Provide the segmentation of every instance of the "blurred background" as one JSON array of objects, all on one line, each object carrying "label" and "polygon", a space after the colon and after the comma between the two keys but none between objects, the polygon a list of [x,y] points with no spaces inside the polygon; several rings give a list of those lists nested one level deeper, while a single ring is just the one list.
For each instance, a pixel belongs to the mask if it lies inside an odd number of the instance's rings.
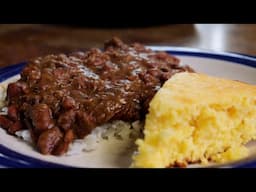
[{"label": "blurred background", "polygon": [[139,27],[106,28],[108,27],[101,28],[69,25],[23,24],[0,24],[0,67],[9,65],[24,61],[34,57],[41,56],[52,53],[68,53],[73,51],[84,50],[93,47],[103,47],[104,42],[114,36],[120,37],[125,43],[138,42],[148,45],[156,45],[177,46],[197,48],[218,51],[223,51],[234,52],[256,56],[256,24],[185,24],[155,25]]}]

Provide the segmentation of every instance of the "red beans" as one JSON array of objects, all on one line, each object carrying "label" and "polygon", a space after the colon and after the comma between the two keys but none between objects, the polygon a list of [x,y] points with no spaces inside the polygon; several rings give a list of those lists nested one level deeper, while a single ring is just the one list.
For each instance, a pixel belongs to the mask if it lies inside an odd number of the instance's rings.
[{"label": "red beans", "polygon": [[35,83],[35,81],[40,79],[41,77],[41,72],[37,66],[36,65],[34,62],[35,66],[34,64],[33,67],[26,67],[22,70],[21,74],[21,78],[25,80],[32,81],[34,81]]},{"label": "red beans", "polygon": [[51,153],[54,149],[63,136],[59,129],[60,128],[55,127],[54,128],[44,131],[39,137],[37,142],[37,146],[39,150],[42,154],[51,154]]},{"label": "red beans", "polygon": [[21,86],[20,88],[17,84],[18,83],[11,83],[8,85],[7,92],[7,98],[9,99],[15,96],[19,96],[22,92]]},{"label": "red beans", "polygon": [[32,107],[31,114],[32,123],[35,129],[40,132],[51,128],[54,126],[54,123],[52,119],[52,113],[49,107],[45,104],[37,104]]},{"label": "red beans", "polygon": [[116,120],[132,121],[142,119],[147,112],[149,102],[156,92],[169,77],[177,72],[187,71],[190,69],[178,65],[180,61],[169,54],[156,52],[146,48],[140,44],[135,44],[127,45],[117,38],[114,38],[105,44],[105,50],[96,49],[92,49],[86,52],[73,54],[71,56],[62,54],[56,55],[50,55],[32,60],[26,65],[21,74],[21,79],[16,82],[9,85],[7,90],[8,100],[8,114],[6,117],[0,116],[0,123],[9,133],[14,134],[17,130],[24,129],[30,129],[33,140],[41,153],[60,155],[66,152],[69,144],[75,138],[83,138],[90,133],[96,126]]},{"label": "red beans", "polygon": [[9,128],[13,123],[11,120],[6,117],[2,115],[0,115],[0,126],[5,129],[8,130]]},{"label": "red beans", "polygon": [[58,125],[64,130],[70,129],[72,125],[75,121],[75,116],[76,114],[74,110],[69,110],[69,111],[62,113],[59,117],[57,121]]},{"label": "red beans", "polygon": [[63,108],[68,110],[71,109],[75,108],[76,104],[74,98],[71,97],[67,97],[63,99],[65,100],[62,101],[62,106]]},{"label": "red beans", "polygon": [[15,83],[10,83],[7,88],[7,98],[9,99],[13,97],[21,95],[22,93],[26,93],[28,92],[28,88],[26,83],[24,82],[17,82]]},{"label": "red beans", "polygon": [[14,105],[12,105],[8,107],[8,116],[11,120],[16,121],[19,119],[18,110],[16,106]]},{"label": "red beans", "polygon": [[82,138],[90,133],[93,128],[96,127],[96,121],[95,117],[84,112],[79,112],[81,111],[77,112],[76,118],[77,122],[77,126],[75,128],[76,133],[80,139],[81,138]]},{"label": "red beans", "polygon": [[64,141],[66,142],[70,142],[69,143],[73,141],[75,137],[74,132],[72,129],[69,129],[66,133],[64,137]]},{"label": "red beans", "polygon": [[15,134],[15,132],[21,130],[23,127],[22,123],[20,121],[16,121],[14,122],[10,120],[7,116],[0,115],[0,126],[8,131],[8,133],[13,134]]},{"label": "red beans", "polygon": [[8,132],[11,134],[15,134],[15,132],[21,130],[23,127],[22,123],[19,121],[14,122],[16,123],[10,124],[12,125],[8,128]]}]

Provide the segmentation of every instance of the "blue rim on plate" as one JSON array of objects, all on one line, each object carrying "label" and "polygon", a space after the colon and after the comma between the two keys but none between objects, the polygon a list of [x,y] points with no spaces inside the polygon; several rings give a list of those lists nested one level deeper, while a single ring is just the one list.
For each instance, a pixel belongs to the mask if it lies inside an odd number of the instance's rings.
[{"label": "blue rim on plate", "polygon": [[[205,50],[190,48],[179,47],[153,46],[149,46],[152,50],[159,51],[165,51],[171,54],[179,56],[194,56],[198,57],[209,58],[233,62],[237,64],[245,65],[256,68],[256,57],[242,54],[222,52],[213,52]],[[71,168],[73,167],[60,164],[45,161],[16,152],[0,144],[0,166],[16,168]],[[19,74],[24,66],[25,66],[26,62],[24,62],[19,64],[13,65],[6,67],[0,69],[0,82],[1,82],[15,75]],[[225,164],[229,167],[256,167],[256,158],[248,158],[248,159],[230,164]]]}]

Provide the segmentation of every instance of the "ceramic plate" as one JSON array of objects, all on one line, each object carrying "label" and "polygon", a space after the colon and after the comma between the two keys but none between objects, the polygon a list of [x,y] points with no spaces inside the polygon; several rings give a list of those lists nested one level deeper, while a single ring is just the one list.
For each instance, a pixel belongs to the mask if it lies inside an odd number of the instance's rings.
[{"label": "ceramic plate", "polygon": [[[95,151],[83,153],[71,156],[65,156],[59,157],[42,155],[33,149],[30,145],[18,138],[9,135],[2,129],[0,129],[0,167],[21,167],[25,168],[38,167],[84,167],[88,168],[93,167],[98,167],[102,168],[109,167],[128,167],[132,159],[130,159],[132,152],[125,153],[119,150],[110,150],[115,146],[119,143],[115,142],[110,145],[104,142],[100,144]],[[174,47],[167,47],[151,46],[152,50],[165,51],[178,57],[183,64],[189,65],[198,72],[206,73],[207,74],[234,80],[238,80],[253,84],[256,84],[256,58],[250,56],[237,54],[233,53],[213,52],[208,51],[188,48]],[[250,150],[250,155],[248,158],[235,162],[219,165],[209,165],[215,167],[256,167],[256,142],[250,142],[247,146]],[[14,65],[0,69],[0,82],[3,82],[17,75],[25,65],[25,63],[19,63],[21,64]]]}]

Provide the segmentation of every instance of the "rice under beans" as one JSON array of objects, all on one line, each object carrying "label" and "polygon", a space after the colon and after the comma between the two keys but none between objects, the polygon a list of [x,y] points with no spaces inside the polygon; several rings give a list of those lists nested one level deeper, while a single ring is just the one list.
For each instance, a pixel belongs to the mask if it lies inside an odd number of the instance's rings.
[{"label": "rice under beans", "polygon": [[[84,152],[86,153],[92,151],[97,150],[97,148],[101,142],[106,141],[113,142],[111,141],[118,140],[122,144],[128,144],[126,147],[135,150],[135,143],[134,143],[137,138],[142,137],[143,122],[137,121],[131,123],[118,120],[105,124],[97,127],[88,135],[83,139],[78,139],[74,140],[72,144],[69,145],[69,148],[66,154],[67,156],[80,154]],[[0,109],[1,107],[0,114],[7,114],[7,107],[5,107],[6,103],[5,102],[6,94],[8,83],[16,81],[19,77],[19,75],[11,78],[0,84]],[[32,139],[30,133],[30,131],[26,129],[27,130],[22,130],[15,132],[15,135],[28,143],[28,144],[33,145]]]}]

